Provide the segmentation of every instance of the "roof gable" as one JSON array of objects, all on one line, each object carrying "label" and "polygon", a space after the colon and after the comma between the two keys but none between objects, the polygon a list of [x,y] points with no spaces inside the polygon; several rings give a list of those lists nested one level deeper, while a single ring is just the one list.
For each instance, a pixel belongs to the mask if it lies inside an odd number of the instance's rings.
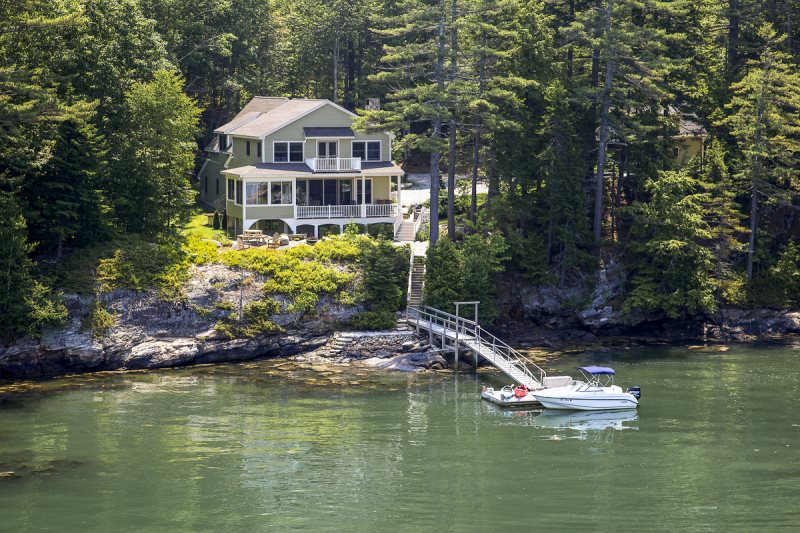
[{"label": "roof gable", "polygon": [[328,100],[320,99],[297,99],[254,97],[232,121],[214,130],[214,133],[235,135],[244,137],[259,138],[264,137],[296,121],[312,112],[325,106],[331,106],[350,117],[355,117],[355,114]]}]

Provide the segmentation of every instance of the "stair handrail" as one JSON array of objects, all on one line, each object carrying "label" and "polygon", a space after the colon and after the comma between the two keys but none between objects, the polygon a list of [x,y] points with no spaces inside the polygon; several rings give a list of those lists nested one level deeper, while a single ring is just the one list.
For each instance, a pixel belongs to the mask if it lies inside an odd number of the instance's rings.
[{"label": "stair handrail", "polygon": [[[407,305],[407,322],[410,322],[409,313],[414,313],[417,320],[422,319],[446,329],[456,332],[458,336],[466,340],[474,340],[481,345],[486,345],[529,378],[535,383],[543,385],[547,372],[531,360],[494,335],[488,332],[474,321],[467,318],[458,316],[426,305],[423,309]],[[531,367],[536,371],[537,377]]]}]

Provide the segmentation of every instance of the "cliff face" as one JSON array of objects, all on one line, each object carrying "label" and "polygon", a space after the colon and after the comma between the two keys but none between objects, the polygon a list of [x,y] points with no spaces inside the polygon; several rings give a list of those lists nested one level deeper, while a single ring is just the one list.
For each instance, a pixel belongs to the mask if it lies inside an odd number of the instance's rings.
[{"label": "cliff face", "polygon": [[594,340],[597,336],[613,336],[624,335],[655,338],[670,341],[753,341],[800,333],[800,312],[784,309],[741,309],[730,307],[721,308],[712,315],[700,315],[673,320],[661,313],[624,312],[621,305],[624,292],[625,277],[621,267],[613,261],[604,265],[593,288],[578,285],[561,288],[550,286],[529,286],[507,279],[498,303],[501,314],[512,320],[517,327],[534,326],[541,336],[570,341]]},{"label": "cliff face", "polygon": [[325,344],[329,334],[359,310],[359,306],[339,304],[329,297],[321,296],[316,305],[316,312],[305,316],[287,311],[290,300],[278,297],[282,310],[269,318],[285,331],[246,338],[231,339],[214,328],[215,323],[238,311],[240,299],[243,307],[263,297],[263,278],[250,274],[244,277],[220,264],[193,267],[190,279],[185,287],[186,299],[180,302],[163,302],[155,293],[117,290],[100,296],[100,303],[114,318],[113,325],[102,332],[92,331],[86,326],[95,303],[94,298],[66,294],[65,301],[69,311],[68,323],[64,328],[44,332],[40,339],[24,338],[0,347],[0,378],[36,377],[76,372],[122,369],[140,369],[252,359],[257,357],[290,355],[313,349]]}]

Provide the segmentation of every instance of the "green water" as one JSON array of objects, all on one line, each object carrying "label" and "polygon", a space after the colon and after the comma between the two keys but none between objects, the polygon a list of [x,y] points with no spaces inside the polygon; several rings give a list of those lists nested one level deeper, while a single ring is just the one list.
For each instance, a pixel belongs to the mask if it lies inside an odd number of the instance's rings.
[{"label": "green water", "polygon": [[800,525],[800,351],[786,348],[734,348],[724,353],[699,353],[680,348],[641,348],[560,359],[550,367],[563,372],[582,362],[614,365],[620,385],[640,384],[644,395],[637,414],[550,415],[539,411],[506,412],[477,398],[481,384],[503,384],[486,375],[333,375],[313,384],[314,372],[282,372],[274,362],[58,379],[27,390],[0,393],[0,471],[15,471],[17,477],[0,478],[0,531],[371,531],[493,531],[499,529],[555,531],[799,531]]}]

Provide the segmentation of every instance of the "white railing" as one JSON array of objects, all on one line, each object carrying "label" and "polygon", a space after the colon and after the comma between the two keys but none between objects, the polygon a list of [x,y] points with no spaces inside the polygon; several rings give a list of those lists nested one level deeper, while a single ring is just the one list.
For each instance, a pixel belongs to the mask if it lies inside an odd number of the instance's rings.
[{"label": "white railing", "polygon": [[426,306],[421,308],[407,306],[405,321],[410,326],[415,326],[418,332],[420,328],[428,330],[430,334],[454,339],[456,347],[461,341],[517,382],[522,383],[533,389],[541,389],[547,376],[546,372],[532,361],[493,335],[489,333],[474,321]]},{"label": "white railing", "polygon": [[306,163],[311,169],[314,172],[336,172],[361,171],[361,158],[340,158],[332,157],[330,158],[307,158]]},{"label": "white railing", "polygon": [[368,204],[366,207],[366,217],[395,217],[399,209],[398,204],[378,204],[374,205]]},{"label": "white railing", "polygon": [[427,208],[423,207],[418,211],[414,213],[414,229],[414,235],[417,235],[423,223],[427,222],[428,213],[427,212]]},{"label": "white railing", "polygon": [[296,219],[309,219],[342,218],[361,218],[361,205],[327,205],[325,206],[296,206]]},{"label": "white railing", "polygon": [[[394,223],[394,230],[393,234],[396,239],[398,231],[403,222],[404,222],[404,218],[402,209],[396,209],[396,215]],[[395,205],[397,204],[392,204]]]}]

